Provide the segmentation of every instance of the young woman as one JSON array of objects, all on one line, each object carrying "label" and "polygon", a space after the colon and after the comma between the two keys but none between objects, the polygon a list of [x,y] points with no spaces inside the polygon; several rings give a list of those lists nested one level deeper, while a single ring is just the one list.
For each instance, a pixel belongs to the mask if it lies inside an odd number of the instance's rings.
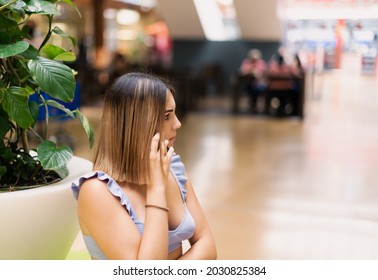
[{"label": "young woman", "polygon": [[[216,259],[216,248],[211,232],[179,155],[175,154],[173,146],[176,138],[176,134],[181,125],[175,114],[174,89],[165,81],[150,74],[140,73],[129,73],[118,78],[105,95],[101,133],[94,161],[94,171],[72,184],[72,189],[78,201],[78,214],[80,226],[88,251],[93,259]],[[190,248],[184,252],[182,244],[183,240],[189,240]]]}]

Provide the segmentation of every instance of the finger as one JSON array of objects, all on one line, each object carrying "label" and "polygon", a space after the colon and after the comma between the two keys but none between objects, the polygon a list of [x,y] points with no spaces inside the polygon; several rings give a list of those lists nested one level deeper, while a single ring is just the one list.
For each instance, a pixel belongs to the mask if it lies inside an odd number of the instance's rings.
[{"label": "finger", "polygon": [[166,155],[166,156],[169,161],[170,162],[172,158],[174,152],[174,148],[172,147],[170,147]]},{"label": "finger", "polygon": [[163,140],[165,141],[161,141],[160,144],[160,148],[163,153],[163,155],[165,155],[169,148],[168,147],[169,141],[167,140]]},{"label": "finger", "polygon": [[151,143],[151,151],[157,151],[158,149],[159,142],[160,136],[159,132],[158,134],[157,132],[153,137]]}]

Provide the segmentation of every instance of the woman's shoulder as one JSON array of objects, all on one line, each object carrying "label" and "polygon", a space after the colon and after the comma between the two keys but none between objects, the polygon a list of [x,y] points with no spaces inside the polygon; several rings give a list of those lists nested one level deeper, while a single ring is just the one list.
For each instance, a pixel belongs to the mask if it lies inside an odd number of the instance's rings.
[{"label": "woman's shoulder", "polygon": [[74,194],[77,199],[78,193],[83,186],[84,185],[93,185],[97,186],[102,185],[106,182],[105,181],[98,178],[102,175],[100,172],[96,171],[92,171],[88,173],[87,173],[84,175],[83,175],[71,183],[71,188],[74,193]]},{"label": "woman's shoulder", "polygon": [[85,179],[80,186],[80,190],[85,189],[90,187],[90,190],[93,192],[97,192],[105,190],[107,188],[104,188],[107,183],[106,181],[102,180],[97,177],[92,177]]},{"label": "woman's shoulder", "polygon": [[119,188],[120,188],[117,182],[113,179],[107,174],[101,171],[92,171],[82,176],[76,180],[71,184],[71,188],[76,199],[78,198],[78,194],[83,189],[87,189],[89,186],[91,192],[102,192],[107,189],[111,190],[112,193],[116,193]]},{"label": "woman's shoulder", "polygon": [[117,198],[121,205],[125,206],[129,213],[133,212],[129,198],[126,195],[119,184],[109,175],[101,171],[93,171],[81,177],[72,183],[71,188],[74,196],[77,200],[80,194],[84,193],[84,196],[88,196],[97,197],[102,200],[106,197],[112,196]]}]

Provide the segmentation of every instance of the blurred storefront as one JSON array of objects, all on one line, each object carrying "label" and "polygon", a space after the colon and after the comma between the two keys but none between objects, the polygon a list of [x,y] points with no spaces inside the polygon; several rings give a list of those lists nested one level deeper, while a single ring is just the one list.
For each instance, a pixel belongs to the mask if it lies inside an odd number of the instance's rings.
[{"label": "blurred storefront", "polygon": [[304,62],[308,68],[312,68],[318,71],[322,71],[332,69],[344,69],[365,74],[375,74],[377,69],[378,29],[378,0],[280,0],[278,10],[282,24],[282,41],[291,53],[299,52]]},{"label": "blurred storefront", "polygon": [[[267,60],[274,54],[281,43],[286,48],[289,59],[293,59],[297,53],[307,70],[320,72],[335,69],[345,69],[354,73],[377,74],[378,26],[378,0],[277,0],[270,8],[276,4],[281,24],[281,38],[262,41],[242,39],[230,41],[213,41],[200,37],[189,38],[171,37],[169,29],[163,18],[158,15],[158,0],[74,0],[80,15],[69,5],[62,5],[62,14],[55,23],[61,29],[77,39],[77,45],[73,46],[70,39],[52,36],[51,40],[62,40],[54,43],[76,52],[78,59],[74,62],[78,73],[78,80],[86,94],[82,96],[84,103],[91,102],[105,91],[110,81],[125,69],[175,70],[186,71],[191,68],[195,75],[209,64],[219,63],[224,70],[226,82],[237,69],[244,55],[252,47],[262,49]],[[36,18],[37,24],[35,41],[38,42],[38,34],[43,34],[43,28],[48,23]],[[240,7],[242,1],[235,1],[237,11],[245,10]],[[170,27],[176,26],[173,20],[177,20],[176,14],[171,18]],[[246,29],[241,28],[241,35],[245,34]],[[190,25],[184,24],[185,29],[190,29]]]},{"label": "blurred storefront", "polygon": [[[78,81],[86,93],[83,97],[83,103],[91,102],[103,94],[107,86],[112,79],[123,72],[133,69],[141,68],[145,69],[157,65],[169,68],[171,56],[171,41],[169,32],[164,22],[159,19],[154,10],[154,0],[139,1],[135,0],[76,0],[75,2],[78,12],[69,5],[62,4],[62,15],[53,23],[64,31],[77,39],[76,47],[69,40],[55,43],[73,51],[77,54],[76,69],[78,73]],[[41,16],[37,23],[39,30],[35,32],[43,37],[43,29],[46,24]],[[52,36],[51,40],[57,40],[61,38]]]}]

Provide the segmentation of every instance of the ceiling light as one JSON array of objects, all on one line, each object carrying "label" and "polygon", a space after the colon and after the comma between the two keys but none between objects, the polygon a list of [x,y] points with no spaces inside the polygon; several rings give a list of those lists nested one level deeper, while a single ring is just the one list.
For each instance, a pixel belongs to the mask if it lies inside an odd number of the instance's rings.
[{"label": "ceiling light", "polygon": [[[231,0],[225,1],[227,0],[193,0],[205,35],[208,40],[217,41],[234,40],[239,38],[240,32],[236,17],[236,13],[234,11],[233,1]],[[220,5],[224,5],[225,2],[228,5],[226,10],[220,8]]]},{"label": "ceiling light", "polygon": [[113,1],[122,2],[128,4],[139,6],[143,8],[150,9],[151,9],[156,6],[156,0],[115,0]]},{"label": "ceiling light", "polygon": [[140,18],[140,14],[136,11],[126,9],[122,9],[117,12],[117,22],[121,25],[130,25],[134,24],[138,22]]}]

